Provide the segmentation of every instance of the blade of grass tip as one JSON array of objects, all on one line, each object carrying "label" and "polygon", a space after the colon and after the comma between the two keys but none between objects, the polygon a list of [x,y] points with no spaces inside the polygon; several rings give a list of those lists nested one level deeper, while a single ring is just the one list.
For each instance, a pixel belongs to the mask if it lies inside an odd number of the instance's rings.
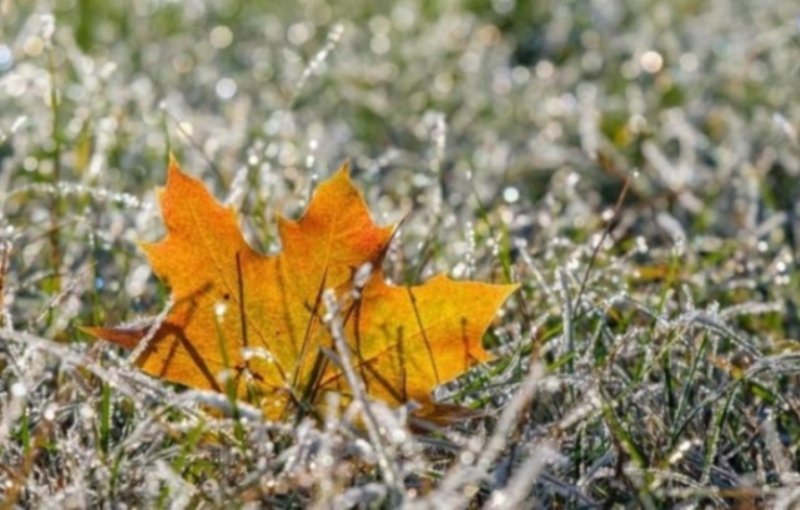
[{"label": "blade of grass tip", "polygon": [[[521,331],[526,332],[534,332],[537,330],[529,304],[529,300],[525,295],[524,282],[520,292],[514,292],[513,297],[520,313],[521,321],[520,319]],[[526,346],[520,343],[517,354],[521,356],[527,354],[524,350],[529,349],[533,361],[538,361],[540,356],[539,350],[542,340],[538,334],[534,334],[531,338],[530,346]],[[531,262],[530,256],[527,253],[524,246],[518,246],[517,248],[525,264],[532,268],[532,270],[539,283],[542,284],[543,280],[540,273]],[[509,272],[507,283],[511,283],[511,276]],[[546,281],[543,286],[547,292]]]},{"label": "blade of grass tip", "polygon": [[108,454],[110,442],[112,409],[111,396],[111,389],[109,383],[105,382],[101,382],[101,395],[99,419],[100,433],[100,447],[104,457]]},{"label": "blade of grass tip", "polygon": [[0,328],[12,327],[9,308],[6,301],[6,284],[9,268],[9,260],[12,247],[12,242],[5,240],[1,240],[0,243]]},{"label": "blade of grass tip", "polygon": [[645,478],[645,483],[639,488],[645,493],[640,493],[641,496],[647,493],[646,489],[652,482],[652,474],[648,474],[648,464],[645,454],[637,444],[633,437],[622,424],[613,408],[613,404],[604,393],[601,388],[600,394],[603,403],[602,408],[602,413],[605,419],[605,422],[616,442],[624,451],[641,472]]},{"label": "blade of grass tip", "polygon": [[632,178],[632,174],[628,174],[625,179],[620,193],[615,204],[612,215],[603,231],[599,240],[592,249],[589,262],[583,276],[577,293],[574,300],[575,305],[579,305],[581,299],[587,285],[590,274],[593,269],[600,251],[606,239],[610,234],[612,229],[620,215],[624,201],[629,191]]},{"label": "blade of grass tip", "polygon": [[664,283],[661,287],[661,291],[658,304],[656,310],[659,315],[663,314],[666,305],[669,292],[673,287],[676,282],[680,273],[681,259],[679,250],[673,249],[671,253],[670,261],[667,270],[667,274]]},{"label": "blade of grass tip", "polygon": [[436,253],[436,248],[435,244],[436,238],[434,233],[440,230],[442,219],[439,217],[435,217],[432,226],[427,230],[427,234],[419,251],[419,256],[414,266],[409,267],[405,281],[406,285],[411,285],[421,280],[423,272],[427,264]]},{"label": "blade of grass tip", "polygon": [[703,469],[700,479],[700,485],[707,485],[710,480],[711,471],[715,464],[715,460],[719,445],[722,428],[734,397],[737,392],[732,390],[728,395],[728,398],[723,401],[718,401],[715,406],[712,421],[712,425],[706,438],[704,461]]},{"label": "blade of grass tip", "polygon": [[691,384],[698,372],[701,360],[705,359],[705,354],[708,344],[708,335],[704,334],[698,350],[696,353],[688,374],[680,397],[672,419],[671,428],[671,436],[668,445],[668,450],[672,450],[677,442],[680,435],[681,429],[675,426],[680,422],[682,415],[694,388]]},{"label": "blade of grass tip", "polygon": [[[313,365],[304,382],[300,393],[294,403],[297,409],[294,420],[298,425],[306,415],[311,414],[319,418],[318,414],[312,406],[321,387],[322,380],[327,364],[331,359],[320,347],[315,354]],[[296,388],[301,381],[297,380],[301,374],[309,346],[311,345],[311,337],[313,325],[318,321],[324,324],[324,318],[320,312],[322,303],[322,299],[327,279],[327,268],[320,282],[314,304],[309,310],[310,314],[305,331],[302,345],[297,357],[290,384],[290,388]],[[289,409],[288,405],[284,410],[284,418]]]},{"label": "blade of grass tip", "polygon": [[20,420],[19,432],[18,433],[20,442],[22,446],[25,455],[29,455],[31,448],[31,440],[30,419],[27,406],[25,406]]},{"label": "blade of grass tip", "polygon": [[507,284],[512,282],[512,258],[511,254],[512,250],[512,246],[509,225],[504,223],[501,230],[501,236],[499,246],[498,258],[500,262],[503,275]]},{"label": "blade of grass tip", "polygon": [[125,456],[125,451],[120,448],[118,455],[115,456],[114,461],[111,466],[109,478],[108,497],[110,501],[114,501],[116,497],[116,490],[119,479],[120,469]]},{"label": "blade of grass tip", "polygon": [[[660,354],[662,371],[664,379],[663,389],[667,406],[667,417],[671,418],[674,414],[676,407],[675,388],[676,382],[672,367],[672,353],[670,349],[664,349]],[[669,345],[672,343],[669,338],[674,336],[674,332],[669,333],[666,344]]]},{"label": "blade of grass tip", "polygon": [[[702,400],[690,410],[676,428],[675,435],[680,436],[684,430],[698,414],[719,399],[723,397],[726,393],[731,392],[738,386],[743,385],[747,385],[749,390],[753,389],[750,382],[745,377],[729,382],[719,389],[713,392]],[[774,405],[774,400],[766,400],[765,405]],[[768,394],[760,395],[758,396],[768,397]]]},{"label": "blade of grass tip", "polygon": [[[223,362],[225,373],[225,394],[231,407],[235,434],[243,453],[247,450],[246,440],[246,434],[240,419],[241,416],[239,411],[237,389],[238,377],[234,377],[231,371],[231,364],[226,342],[221,325],[225,311],[224,307],[217,306],[214,311],[215,319],[215,328],[217,335],[218,345]],[[239,303],[240,307],[244,309],[244,303]]]},{"label": "blade of grass tip", "polygon": [[[95,229],[91,229],[88,235],[89,245],[89,255],[91,259],[89,263],[92,269],[90,293],[89,298],[91,302],[91,324],[104,324],[104,319],[105,311],[103,306],[104,300],[101,299],[99,282],[102,281],[100,267],[98,261],[101,257],[96,235]],[[129,274],[126,267],[121,274]]]},{"label": "blade of grass tip", "polygon": [[[488,238],[497,238],[495,228],[489,218],[490,210],[483,202],[473,180],[469,179],[469,188],[477,204],[477,209],[476,214],[478,219],[484,222],[487,228]],[[500,235],[501,243],[501,248],[500,259],[504,277],[506,278],[506,283],[512,283],[510,257],[511,246],[507,228],[503,228]],[[530,318],[523,306],[522,310],[526,312],[523,317],[530,324]],[[504,263],[503,251],[507,254],[507,263]],[[517,299],[521,304],[525,302],[521,297]],[[515,293],[518,297],[521,293]]]},{"label": "blade of grass tip", "polygon": [[[563,333],[566,341],[568,358],[566,362],[568,371],[570,375],[574,375],[574,364],[575,350],[573,330],[573,301],[570,299],[568,283],[566,273],[563,269],[559,269],[558,273],[559,279],[559,290],[561,294],[563,304],[562,313]],[[574,398],[573,386],[570,384],[570,396]]]},{"label": "blade of grass tip", "polygon": [[436,384],[437,385],[441,384],[435,359],[433,352],[433,348],[430,343],[418,309],[416,299],[413,294],[412,287],[408,285],[406,288],[414,313],[417,324],[425,345],[431,367],[433,368]]},{"label": "blade of grass tip", "polygon": [[61,288],[60,273],[61,262],[62,256],[60,242],[61,235],[60,231],[59,220],[62,216],[62,202],[61,195],[58,190],[58,186],[61,180],[61,160],[62,138],[60,132],[60,113],[59,96],[56,77],[56,62],[51,34],[47,39],[47,66],[50,82],[50,106],[52,111],[51,137],[53,142],[52,157],[53,164],[52,174],[52,181],[55,190],[51,207],[51,226],[49,238],[51,247],[51,257],[50,262],[53,270],[52,291],[57,294]]},{"label": "blade of grass tip", "polygon": [[[291,388],[297,387],[299,383],[299,378],[302,374],[305,363],[305,359],[311,344],[313,327],[317,319],[320,315],[319,312],[322,302],[322,296],[325,289],[327,278],[327,268],[326,268],[319,283],[313,306],[309,311],[309,317],[307,321],[303,338],[290,381]],[[309,392],[309,388],[304,388],[302,393],[305,397]]]},{"label": "blade of grass tip", "polygon": [[327,59],[329,54],[335,49],[344,31],[344,26],[340,23],[335,23],[328,33],[325,44],[312,58],[304,69],[288,101],[287,110],[293,110],[297,105],[299,99],[304,88],[309,79]]},{"label": "blade of grass tip", "polygon": [[194,452],[196,447],[203,435],[206,426],[205,422],[201,421],[194,427],[193,427],[185,437],[185,440],[181,446],[181,450],[179,454],[172,463],[172,468],[177,473],[182,474],[186,468],[188,464],[190,454]]}]

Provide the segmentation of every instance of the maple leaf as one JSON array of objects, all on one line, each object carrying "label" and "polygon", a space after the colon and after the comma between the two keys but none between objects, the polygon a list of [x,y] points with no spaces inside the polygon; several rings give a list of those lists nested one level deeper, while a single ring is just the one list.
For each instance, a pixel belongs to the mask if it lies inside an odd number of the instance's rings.
[{"label": "maple leaf", "polygon": [[147,327],[86,328],[93,335],[130,348],[147,341],[136,362],[146,373],[191,387],[227,391],[219,376],[224,373],[238,397],[260,405],[268,417],[277,418],[296,405],[316,405],[327,390],[348,391],[340,367],[329,354],[334,351],[331,335],[324,322],[323,291],[331,288],[342,302],[344,326],[355,369],[362,375],[368,394],[398,405],[413,399],[423,406],[421,415],[434,415],[437,408],[430,395],[436,385],[454,378],[475,363],[489,358],[480,341],[497,310],[517,286],[454,281],[441,275],[420,286],[393,286],[386,283],[381,269],[375,269],[355,293],[356,272],[366,264],[379,268],[394,228],[375,226],[360,192],[352,185],[346,164],[329,180],[320,184],[303,216],[297,221],[277,218],[282,251],[274,257],[255,252],[244,240],[233,211],[216,202],[200,181],[186,175],[171,157],[166,188],[159,194],[167,235],[158,243],[141,245],[155,273],[170,286],[174,305],[149,340]]}]

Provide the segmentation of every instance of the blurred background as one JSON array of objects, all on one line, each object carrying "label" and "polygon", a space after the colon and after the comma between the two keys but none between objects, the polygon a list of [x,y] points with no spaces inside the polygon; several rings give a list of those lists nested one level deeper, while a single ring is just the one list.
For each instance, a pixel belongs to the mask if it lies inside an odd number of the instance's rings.
[{"label": "blurred background", "polygon": [[460,276],[495,274],[494,266],[509,268],[520,248],[561,237],[581,243],[602,228],[629,175],[631,185],[613,237],[624,245],[678,247],[687,239],[727,239],[791,256],[798,235],[797,204],[800,37],[800,6],[794,0],[634,1],[495,1],[384,2],[107,1],[1,2],[0,7],[0,189],[5,192],[2,221],[25,275],[20,281],[52,281],[52,271],[74,275],[91,258],[89,285],[115,296],[122,286],[138,310],[151,274],[130,243],[161,235],[153,189],[163,183],[168,149],[242,213],[250,241],[263,251],[278,249],[272,217],[275,211],[298,214],[316,183],[347,159],[382,222],[405,219],[397,279],[414,280],[441,269]]}]

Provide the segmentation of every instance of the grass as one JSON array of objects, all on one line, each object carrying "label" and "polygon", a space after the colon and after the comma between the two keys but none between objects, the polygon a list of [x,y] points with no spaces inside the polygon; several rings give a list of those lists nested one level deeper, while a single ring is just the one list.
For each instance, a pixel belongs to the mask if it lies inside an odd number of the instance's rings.
[{"label": "grass", "polygon": [[[0,470],[2,507],[70,506],[343,508],[694,507],[792,507],[798,498],[800,427],[796,200],[800,173],[797,4],[789,0],[693,2],[399,2],[390,7],[357,1],[287,3],[118,1],[0,2]],[[163,234],[153,190],[162,183],[169,150],[239,212],[247,239],[262,252],[278,250],[274,215],[300,213],[315,185],[346,158],[380,223],[405,220],[384,267],[395,282],[419,282],[440,271],[462,278],[522,284],[485,339],[497,359],[436,390],[442,401],[475,407],[481,415],[443,428],[413,422],[404,410],[369,402],[374,430],[360,427],[363,405],[283,424],[266,422],[251,408],[218,395],[173,387],[139,373],[127,360],[128,353],[87,338],[78,328],[160,314],[168,304],[168,288],[156,281],[135,243]]]}]

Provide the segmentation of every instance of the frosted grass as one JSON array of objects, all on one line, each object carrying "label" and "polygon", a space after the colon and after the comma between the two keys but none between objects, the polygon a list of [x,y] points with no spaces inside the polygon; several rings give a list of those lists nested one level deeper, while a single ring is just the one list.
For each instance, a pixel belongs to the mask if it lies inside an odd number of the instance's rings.
[{"label": "frosted grass", "polygon": [[[723,0],[690,8],[674,3],[635,5],[613,0],[549,7],[501,1],[472,6],[311,2],[268,8],[227,0],[211,4],[108,1],[90,13],[76,3],[0,2],[0,466],[0,498],[22,506],[249,506],[348,508],[363,506],[512,508],[522,506],[745,506],[756,503],[788,508],[797,503],[798,386],[796,265],[798,172],[797,4],[787,0],[757,3]],[[443,402],[471,407],[476,416],[444,428],[421,422],[409,414],[414,405],[392,409],[363,395],[344,407],[335,395],[318,419],[267,423],[257,410],[217,394],[176,388],[140,373],[131,363],[137,356],[85,337],[78,326],[116,324],[139,317],[163,317],[170,305],[165,286],[156,281],[134,243],[162,237],[155,189],[163,184],[168,150],[239,212],[247,240],[265,253],[279,250],[274,217],[299,215],[317,184],[347,159],[380,224],[400,223],[382,270],[394,283],[417,282],[434,273],[521,285],[485,339],[496,358],[436,390]],[[329,326],[338,332],[336,303],[330,302]],[[330,356],[347,363],[339,341]]]}]

